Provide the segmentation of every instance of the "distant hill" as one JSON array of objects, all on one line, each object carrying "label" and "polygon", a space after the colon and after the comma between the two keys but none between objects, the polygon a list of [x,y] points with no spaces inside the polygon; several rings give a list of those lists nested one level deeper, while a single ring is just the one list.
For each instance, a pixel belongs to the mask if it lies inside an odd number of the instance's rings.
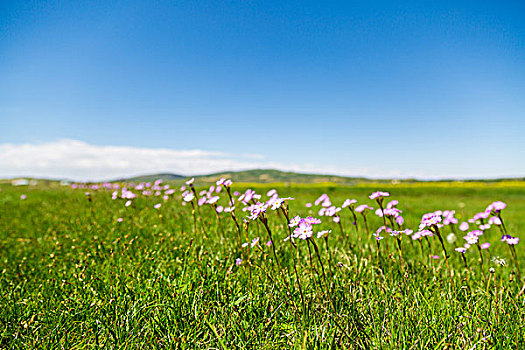
[{"label": "distant hill", "polygon": [[[289,183],[302,184],[333,183],[343,185],[354,185],[360,183],[405,183],[428,182],[424,180],[408,179],[397,180],[389,179],[376,179],[361,177],[348,177],[332,175],[314,174],[308,174],[292,172],[287,172],[270,169],[253,169],[253,170],[222,172],[205,175],[198,175],[193,177],[201,184],[210,184],[215,182],[221,178],[229,178],[238,183]],[[152,182],[159,179],[179,183],[194,176],[184,176],[178,174],[164,173],[154,174],[109,180],[112,182]],[[464,179],[459,181],[464,182],[472,182],[472,181],[489,183],[505,181],[525,181],[524,177],[516,178],[486,179]],[[61,180],[45,179],[34,179],[41,183],[46,183]],[[454,182],[459,180],[449,179],[443,179],[439,180],[434,180],[431,182]],[[11,179],[0,179],[0,183],[6,183],[11,182]],[[19,178],[32,179],[29,177],[21,177]]]},{"label": "distant hill", "polygon": [[182,180],[188,178],[182,175],[166,173],[162,173],[160,174],[155,174],[139,176],[117,180],[117,181],[136,182],[152,182],[159,179],[165,181]]},{"label": "distant hill", "polygon": [[[166,173],[146,175],[127,178],[117,180],[117,181],[136,182],[152,182],[158,179],[165,181],[180,181],[194,177],[201,183],[211,183],[215,182],[221,178],[231,178],[234,182],[253,183],[302,183],[306,184],[315,183],[324,183],[329,182],[343,184],[353,184],[359,182],[363,182],[376,181],[360,177],[347,177],[331,175],[306,174],[291,172],[286,172],[270,169],[254,169],[254,170],[222,172],[205,175],[187,176]],[[382,182],[386,182],[391,180],[376,180]]]},{"label": "distant hill", "polygon": [[[390,183],[394,182],[403,183],[427,182],[423,180],[409,179],[396,180],[388,179],[376,179],[361,177],[349,177],[332,175],[314,174],[308,174],[292,172],[287,172],[271,169],[253,169],[253,170],[222,172],[205,175],[194,176],[198,182],[202,184],[213,183],[222,178],[229,178],[238,183],[289,183],[304,184],[327,183],[334,183],[344,185],[354,185],[360,183]],[[160,179],[167,181],[173,181],[182,182],[182,180],[188,179],[193,176],[185,176],[173,174],[154,174],[124,179],[123,181],[144,182],[151,182]],[[460,180],[463,182],[477,181],[488,182],[494,182],[510,180],[519,181],[525,180],[524,178],[513,178],[511,179],[486,179]],[[458,181],[451,179],[436,180],[440,182]]]},{"label": "distant hill", "polygon": [[234,182],[257,183],[274,183],[278,182],[285,183],[303,183],[307,184],[314,183],[325,183],[327,182],[343,184],[354,184],[358,182],[367,182],[371,179],[352,177],[347,177],[331,175],[313,174],[306,174],[291,172],[285,172],[277,170],[267,169],[255,169],[253,170],[231,172],[223,172],[199,176],[195,176],[201,182],[214,182],[221,178],[231,178]]}]

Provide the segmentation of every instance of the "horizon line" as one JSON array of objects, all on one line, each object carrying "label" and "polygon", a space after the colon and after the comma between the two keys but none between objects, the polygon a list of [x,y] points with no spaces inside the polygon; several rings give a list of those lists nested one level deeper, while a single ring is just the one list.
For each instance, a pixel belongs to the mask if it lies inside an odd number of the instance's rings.
[{"label": "horizon line", "polygon": [[[130,176],[114,177],[104,180],[76,180],[66,177],[58,177],[20,176],[0,177],[0,180],[13,181],[19,179],[55,181],[66,181],[74,183],[96,183],[129,181],[134,178],[161,175],[180,176],[182,181],[185,178],[199,178],[213,176],[219,176],[223,174],[231,173],[232,175],[236,173],[256,171],[276,171],[280,173],[286,173],[307,176],[312,176],[333,177],[352,180],[360,179],[368,181],[405,181],[428,182],[470,182],[477,181],[486,182],[509,181],[525,181],[525,175],[521,176],[484,177],[440,177],[432,178],[408,177],[386,177],[388,178],[362,176],[340,175],[329,173],[303,172],[288,171],[271,168],[253,168],[244,170],[230,170],[201,174],[184,175],[171,172],[145,173]],[[178,181],[174,179],[168,181]]]}]

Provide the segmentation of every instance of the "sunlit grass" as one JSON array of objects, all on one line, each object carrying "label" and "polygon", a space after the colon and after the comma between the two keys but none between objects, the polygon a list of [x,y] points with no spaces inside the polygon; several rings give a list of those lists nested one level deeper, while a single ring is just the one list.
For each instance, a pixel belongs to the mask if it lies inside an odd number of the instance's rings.
[{"label": "sunlit grass", "polygon": [[[267,217],[282,272],[278,269],[266,230],[260,221],[251,222],[241,236],[231,217],[223,213],[217,217],[212,206],[204,205],[196,212],[197,224],[195,229],[190,205],[181,205],[180,190],[165,201],[153,196],[138,196],[128,208],[122,199],[112,200],[110,191],[73,190],[67,187],[13,187],[3,183],[0,194],[2,230],[0,234],[0,348],[63,348],[67,349],[106,348],[359,348],[367,349],[520,348],[524,342],[525,295],[518,296],[523,282],[518,282],[508,245],[500,241],[501,233],[493,227],[482,237],[492,244],[486,253],[484,271],[480,266],[476,249],[466,252],[468,270],[452,244],[447,243],[452,273],[452,282],[436,238],[420,244],[403,236],[403,266],[393,236],[382,240],[379,260],[373,236],[364,234],[362,220],[356,234],[349,211],[341,210],[342,234],[338,225],[324,216],[321,226],[332,231],[327,241],[315,238],[320,253],[304,241],[295,240],[297,248],[284,239],[289,233],[285,216],[269,211]],[[437,182],[410,184],[359,184],[351,187],[334,184],[288,185],[233,184],[232,190],[242,192],[249,187],[264,195],[274,187],[282,197],[291,196],[289,215],[317,216],[318,207],[306,208],[304,203],[312,203],[323,193],[327,193],[333,204],[339,206],[349,197],[378,208],[368,195],[378,189],[389,191],[402,209],[406,227],[417,229],[422,214],[436,210],[454,209],[461,223],[497,199],[508,203],[503,215],[509,232],[518,237],[525,226],[525,187],[522,182],[452,183]],[[383,224],[381,219],[369,212],[368,218],[371,232]],[[516,247],[521,268],[525,269],[521,242]],[[260,236],[260,244],[243,248],[240,243],[250,242]],[[239,221],[248,214],[238,205],[235,212]],[[227,206],[227,197],[223,190],[219,204]],[[495,264],[493,257],[505,259],[506,265]],[[462,234],[457,231],[457,242],[463,241]]]}]

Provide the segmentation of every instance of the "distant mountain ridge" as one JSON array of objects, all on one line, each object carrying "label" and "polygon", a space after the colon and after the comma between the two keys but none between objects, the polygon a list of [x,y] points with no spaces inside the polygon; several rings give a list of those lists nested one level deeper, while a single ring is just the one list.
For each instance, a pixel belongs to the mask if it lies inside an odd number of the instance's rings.
[{"label": "distant mountain ridge", "polygon": [[[362,177],[347,177],[331,175],[313,174],[306,174],[291,172],[287,172],[270,169],[253,169],[253,170],[221,172],[203,175],[189,176],[185,176],[177,174],[167,173],[152,174],[119,179],[115,181],[136,182],[152,182],[156,180],[173,181],[188,179],[194,177],[201,183],[211,183],[215,182],[221,178],[231,178],[234,182],[255,183],[274,183],[278,182],[287,183],[323,183],[328,182],[346,184],[360,182],[373,181]],[[380,181],[388,181],[386,180],[377,180]]]},{"label": "distant mountain ridge", "polygon": [[[349,177],[326,174],[310,174],[304,173],[288,172],[272,169],[254,169],[250,170],[221,172],[203,175],[187,176],[170,173],[163,173],[151,174],[122,178],[118,178],[108,179],[109,182],[153,182],[157,180],[169,181],[182,183],[187,179],[194,177],[200,184],[210,184],[215,182],[221,178],[229,178],[238,183],[291,183],[302,184],[333,183],[343,185],[352,185],[360,183],[389,183],[393,182],[400,183],[433,182],[452,182],[456,181],[467,182],[477,181],[491,183],[489,182],[512,181],[525,181],[525,177],[484,179],[463,179],[459,180],[455,179],[425,180],[413,179],[409,178],[403,179],[378,179],[362,177]],[[24,176],[8,179],[1,179],[0,183],[10,181],[14,179],[34,179],[40,182],[59,181],[64,179],[55,179],[33,178]],[[68,179],[67,182],[75,182]]]},{"label": "distant mountain ridge", "polygon": [[156,174],[137,176],[128,178],[124,178],[113,181],[137,182],[152,182],[159,179],[164,181],[181,180],[187,178],[186,176],[176,174],[168,173],[158,173],[160,174]]},{"label": "distant mountain ridge", "polygon": [[[304,184],[327,183],[334,183],[348,185],[370,182],[379,183],[389,183],[393,181],[405,183],[420,182],[425,182],[425,180],[411,179],[410,178],[397,180],[389,179],[377,179],[362,177],[349,177],[325,174],[309,174],[283,171],[271,169],[254,169],[250,170],[221,172],[204,175],[188,176],[167,173],[146,175],[122,179],[119,181],[142,182],[151,182],[160,179],[164,181],[179,181],[193,177],[201,183],[212,183],[221,178],[231,178],[234,182],[253,183],[293,183]],[[524,177],[518,178],[482,179],[467,179],[459,180],[466,182],[472,181],[495,182],[506,180],[525,181]],[[443,179],[441,180],[431,180],[434,181],[459,181],[452,179]]]},{"label": "distant mountain ridge", "polygon": [[306,184],[315,183],[325,183],[327,182],[343,184],[351,184],[359,182],[367,182],[373,180],[362,177],[348,177],[332,175],[316,174],[310,174],[291,172],[287,172],[271,169],[253,169],[253,170],[222,172],[206,175],[196,176],[195,178],[202,182],[213,182],[221,178],[231,178],[234,182],[257,183],[302,183]]}]

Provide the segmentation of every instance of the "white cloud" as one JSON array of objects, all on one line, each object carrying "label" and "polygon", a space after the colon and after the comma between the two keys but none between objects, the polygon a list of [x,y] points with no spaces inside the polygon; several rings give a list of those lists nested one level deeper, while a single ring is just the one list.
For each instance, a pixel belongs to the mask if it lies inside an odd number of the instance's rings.
[{"label": "white cloud", "polygon": [[105,180],[144,174],[161,173],[172,173],[186,175],[206,174],[216,172],[241,170],[259,168],[271,168],[283,170],[337,174],[349,174],[348,171],[336,168],[319,168],[312,164],[301,165],[297,164],[282,164],[265,160],[264,156],[249,154],[235,155],[222,152],[198,150],[186,150],[156,149],[120,146],[102,146],[89,144],[78,140],[62,139],[54,142],[19,144],[0,144],[0,177],[7,177],[26,176],[52,178],[64,178],[76,180]]},{"label": "white cloud", "polygon": [[[353,176],[361,176],[373,178],[398,178],[409,177],[423,179],[433,179],[451,177],[445,172],[402,172],[396,169],[358,168],[338,165],[332,166],[313,164],[282,163],[265,160],[265,156],[254,154],[242,154],[238,155],[221,152],[200,150],[155,149],[123,146],[102,146],[71,139],[63,139],[53,142],[18,144],[5,143],[0,145],[0,179],[21,176],[94,181],[107,180],[139,175],[159,173],[171,173],[183,175],[195,175],[226,171],[253,169],[275,169],[287,171]],[[466,172],[461,175],[451,176],[458,178],[471,178],[476,176]],[[481,177],[498,177],[497,173]]]}]

